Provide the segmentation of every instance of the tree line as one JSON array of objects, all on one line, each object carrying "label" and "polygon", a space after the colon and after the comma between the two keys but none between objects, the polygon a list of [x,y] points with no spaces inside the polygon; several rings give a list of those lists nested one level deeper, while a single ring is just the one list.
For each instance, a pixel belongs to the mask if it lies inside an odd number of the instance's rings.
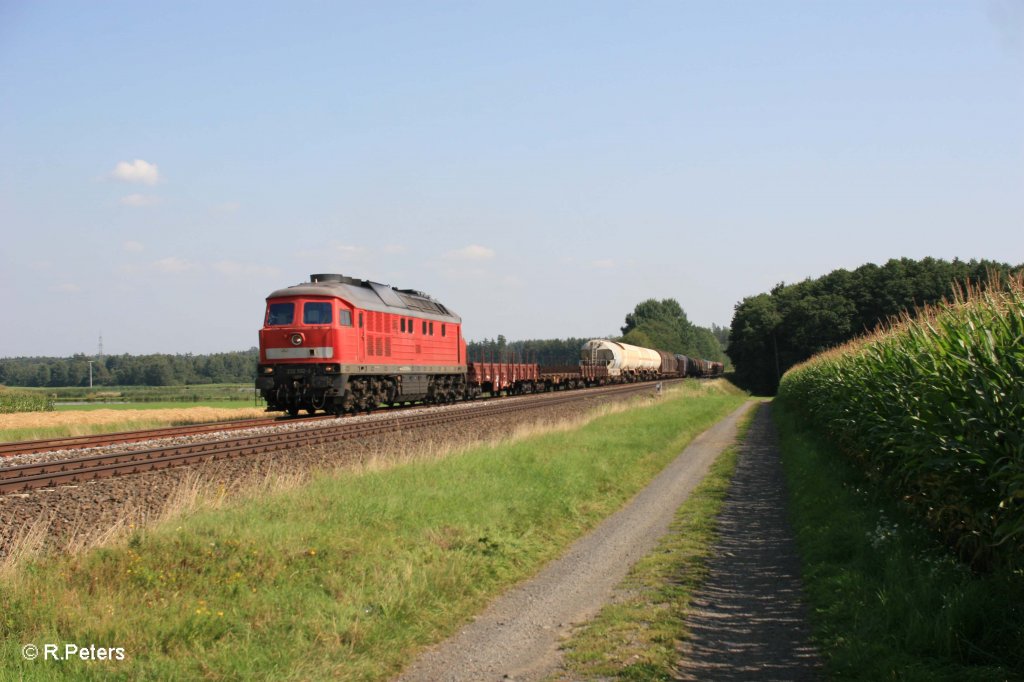
[{"label": "tree line", "polygon": [[107,355],[97,359],[79,353],[69,358],[43,357],[28,357],[0,359],[0,384],[12,386],[47,387],[89,386],[89,361],[92,360],[92,381],[94,386],[157,386],[226,383],[251,383],[254,379],[259,356],[257,347],[245,351],[217,353],[205,355],[182,354],[118,355]]},{"label": "tree line", "polygon": [[954,288],[967,281],[985,285],[994,277],[1004,277],[1024,267],[984,260],[952,261],[930,258],[919,260],[903,258],[890,260],[881,266],[869,263],[853,270],[837,269],[819,278],[788,285],[781,282],[769,292],[746,298],[736,306],[730,329],[728,353],[735,367],[735,381],[741,386],[758,394],[775,394],[780,379],[787,369],[819,352],[871,331],[904,311],[913,315],[916,309],[952,297]]},{"label": "tree line", "polygon": [[[633,345],[676,353],[719,362],[727,361],[723,351],[729,341],[729,328],[714,325],[709,329],[692,324],[679,302],[670,298],[661,300],[649,299],[638,304],[633,311],[625,316],[625,324],[621,329],[622,335],[608,338]],[[506,358],[548,366],[576,364],[579,360],[581,346],[593,337],[581,338],[520,340],[509,342],[502,334],[495,339],[467,342],[467,356],[469,360],[484,360]]]}]

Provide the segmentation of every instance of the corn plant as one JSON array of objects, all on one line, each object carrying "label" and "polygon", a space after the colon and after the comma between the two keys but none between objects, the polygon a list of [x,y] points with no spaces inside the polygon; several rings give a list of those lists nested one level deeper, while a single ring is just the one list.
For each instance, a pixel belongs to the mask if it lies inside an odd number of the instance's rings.
[{"label": "corn plant", "polygon": [[884,330],[822,354],[788,371],[780,385],[779,398],[794,406],[815,425],[944,536],[970,564],[981,569],[998,563],[1024,566],[1024,281],[1019,277],[1006,284],[983,290],[966,287],[951,301],[920,311],[914,319],[907,314]]},{"label": "corn plant", "polygon": [[17,391],[13,391],[0,387],[0,414],[5,414],[21,412],[53,411],[54,403],[52,396],[36,393]]}]

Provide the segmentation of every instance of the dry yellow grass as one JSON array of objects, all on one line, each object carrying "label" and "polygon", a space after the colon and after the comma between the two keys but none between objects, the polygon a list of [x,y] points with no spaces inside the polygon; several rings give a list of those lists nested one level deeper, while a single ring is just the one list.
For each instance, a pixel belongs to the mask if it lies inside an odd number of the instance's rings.
[{"label": "dry yellow grass", "polygon": [[181,423],[196,423],[263,416],[267,415],[263,408],[251,408],[225,409],[199,406],[177,409],[129,410],[109,410],[105,409],[75,412],[17,413],[0,415],[0,429],[33,428],[42,428],[79,425],[98,425],[137,421],[147,422],[162,421]]}]

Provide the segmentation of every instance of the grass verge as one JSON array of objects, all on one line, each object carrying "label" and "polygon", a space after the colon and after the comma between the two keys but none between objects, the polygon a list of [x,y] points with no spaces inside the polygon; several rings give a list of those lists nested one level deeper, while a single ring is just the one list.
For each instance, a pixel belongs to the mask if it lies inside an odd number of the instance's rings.
[{"label": "grass verge", "polygon": [[715,539],[716,520],[724,502],[737,463],[738,449],[756,410],[751,410],[739,424],[737,443],[724,450],[714,462],[707,476],[680,507],[669,532],[653,551],[636,563],[618,589],[618,598],[601,610],[597,616],[577,630],[563,646],[565,653],[562,669],[548,678],[549,682],[586,679],[651,681],[673,679],[673,671],[679,655],[677,646],[682,633],[692,596],[707,575],[706,562]]},{"label": "grass verge", "polygon": [[870,488],[862,473],[803,427],[798,417],[778,401],[774,408],[790,490],[791,515],[802,557],[805,585],[812,609],[812,622],[830,677],[872,680],[993,680],[1024,679],[1024,576],[1020,572],[998,571],[982,575],[973,573],[930,533],[918,525],[904,509]]},{"label": "grass verge", "polygon": [[[556,431],[516,442],[469,450],[449,457],[320,477],[297,489],[190,514],[130,536],[124,543],[76,556],[27,561],[13,568],[0,588],[0,660],[7,677],[19,679],[58,679],[68,676],[87,679],[382,679],[396,672],[421,647],[444,638],[506,587],[532,574],[570,543],[628,500],[695,436],[741,404],[747,398],[722,382],[673,390],[644,409],[608,414],[572,431]],[[20,647],[29,642],[125,647],[126,661],[24,661]]]}]

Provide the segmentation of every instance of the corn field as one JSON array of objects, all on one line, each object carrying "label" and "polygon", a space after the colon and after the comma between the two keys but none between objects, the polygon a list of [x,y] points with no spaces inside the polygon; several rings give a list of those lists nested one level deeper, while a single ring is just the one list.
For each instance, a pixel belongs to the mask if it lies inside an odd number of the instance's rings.
[{"label": "corn field", "polygon": [[52,396],[28,392],[14,391],[0,387],[0,414],[7,414],[21,412],[31,412],[54,411],[54,401]]},{"label": "corn field", "polygon": [[954,300],[920,311],[915,319],[905,316],[884,330],[819,355],[785,373],[780,385],[779,399],[796,410],[867,470],[867,474],[905,502],[930,526],[942,534],[966,562],[981,570],[1001,565],[1024,568],[1024,281],[1020,277],[990,289],[965,288]]}]

